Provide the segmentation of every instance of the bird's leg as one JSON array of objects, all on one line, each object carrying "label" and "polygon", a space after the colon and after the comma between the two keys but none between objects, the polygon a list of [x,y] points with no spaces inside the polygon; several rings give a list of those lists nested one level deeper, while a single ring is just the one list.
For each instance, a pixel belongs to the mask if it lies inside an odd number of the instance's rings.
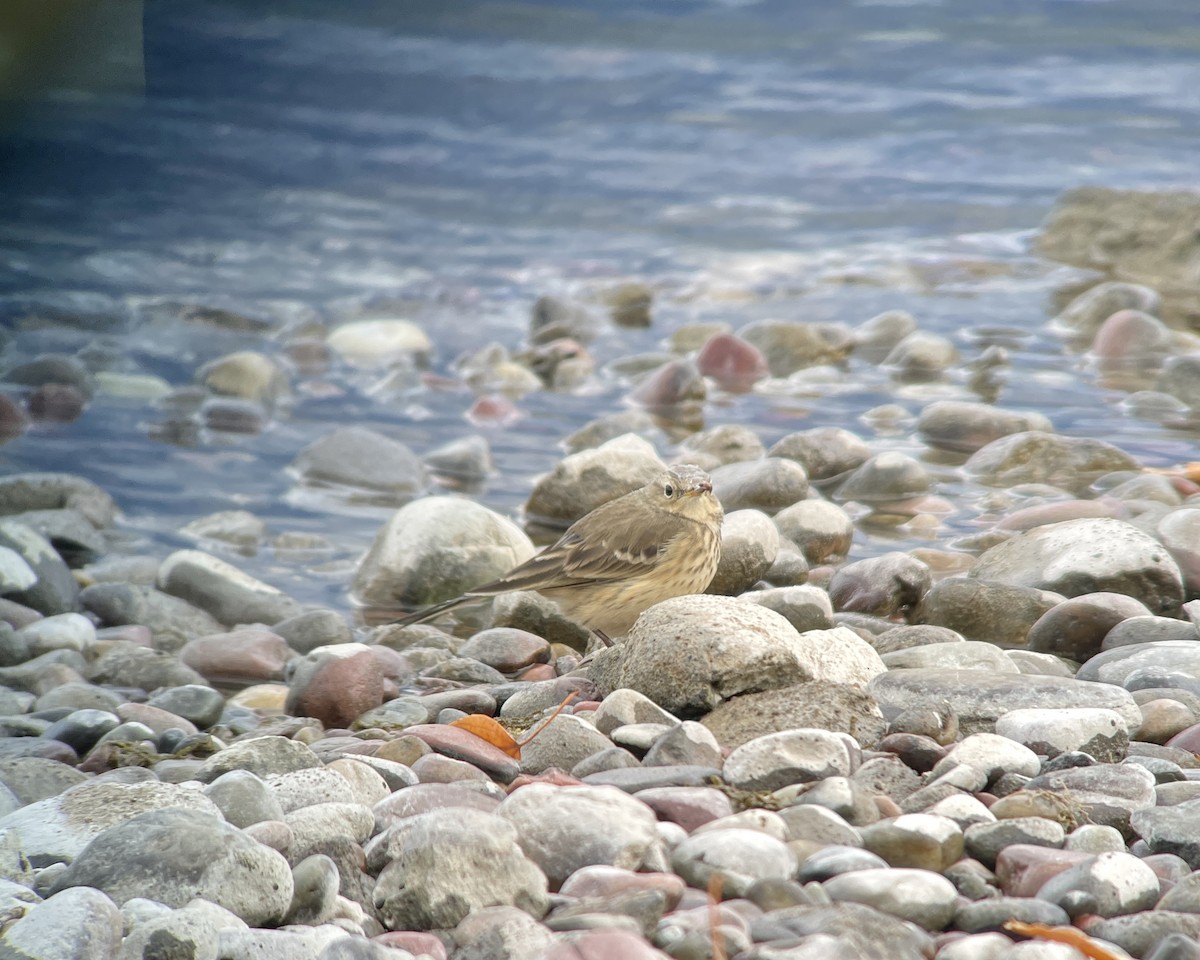
[{"label": "bird's leg", "polygon": [[613,641],[608,636],[605,632],[599,629],[593,628],[592,632],[606,647],[610,647],[613,645]]}]

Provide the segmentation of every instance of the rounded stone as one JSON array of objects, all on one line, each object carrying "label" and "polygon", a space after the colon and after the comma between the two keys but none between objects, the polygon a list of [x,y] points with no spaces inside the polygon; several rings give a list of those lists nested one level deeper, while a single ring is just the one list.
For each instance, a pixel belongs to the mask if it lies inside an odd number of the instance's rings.
[{"label": "rounded stone", "polygon": [[417,500],[399,509],[376,535],[353,580],[351,594],[357,603],[387,607],[419,607],[445,600],[499,577],[533,555],[534,549],[527,536],[512,522],[472,501],[451,497],[431,497]]},{"label": "rounded stone", "polygon": [[954,915],[958,899],[957,890],[949,880],[929,870],[918,869],[885,868],[853,871],[831,878],[823,883],[824,889],[834,901],[849,901],[865,904],[886,913],[917,924],[928,930],[939,930],[946,926]]},{"label": "rounded stone", "polygon": [[778,512],[773,519],[782,537],[796,546],[809,562],[818,563],[845,556],[852,542],[854,530],[851,518],[837,505],[822,500],[804,500]]},{"label": "rounded stone", "polygon": [[922,409],[917,422],[917,430],[922,439],[933,447],[959,452],[972,453],[1000,437],[1031,430],[1052,432],[1051,422],[1042,413],[1007,411],[985,404],[960,401],[942,400],[933,402]]},{"label": "rounded stone", "polygon": [[721,553],[717,571],[705,592],[711,594],[737,596],[758,582],[768,572],[775,560],[779,545],[779,532],[768,516],[758,510],[747,509],[725,514],[721,529]]},{"label": "rounded stone", "polygon": [[730,598],[710,596],[687,596],[660,602],[642,614],[623,643],[598,653],[591,666],[590,677],[605,694],[623,687],[634,688],[678,716],[694,716],[708,712],[719,703],[734,696],[818,679],[839,683],[863,683],[884,669],[877,655],[860,637],[843,628],[799,634],[783,617],[761,607]]},{"label": "rounded stone", "polygon": [[1172,613],[1178,610],[1184,596],[1179,566],[1156,540],[1130,524],[1115,519],[1082,519],[1041,526],[1020,534],[984,552],[970,573],[973,578],[1055,591],[1069,597],[1099,592],[1114,592],[1139,600],[1154,613]]},{"label": "rounded stone", "polygon": [[370,492],[371,502],[404,503],[421,494],[429,486],[425,467],[407,445],[363,426],[351,425],[339,427],[305,447],[291,463],[290,470],[305,484],[315,487],[348,488]]},{"label": "rounded stone", "polygon": [[808,477],[802,465],[792,460],[779,457],[765,457],[760,459],[724,464],[713,468],[711,475],[714,492],[727,514],[744,509],[758,510],[772,516],[781,509],[805,499],[809,491]]},{"label": "rounded stone", "polygon": [[818,781],[830,776],[846,776],[851,772],[852,760],[843,735],[816,729],[798,729],[761,736],[736,748],[725,761],[724,776],[732,784],[744,790],[776,790],[791,784]]},{"label": "rounded stone", "polygon": [[212,815],[175,808],[142,813],[104,831],[77,856],[55,886],[60,890],[78,886],[98,888],[119,904],[133,897],[149,897],[178,908],[198,897],[225,907],[253,926],[264,926],[281,921],[294,892],[292,876],[286,860],[279,853],[249,839],[240,831]]}]

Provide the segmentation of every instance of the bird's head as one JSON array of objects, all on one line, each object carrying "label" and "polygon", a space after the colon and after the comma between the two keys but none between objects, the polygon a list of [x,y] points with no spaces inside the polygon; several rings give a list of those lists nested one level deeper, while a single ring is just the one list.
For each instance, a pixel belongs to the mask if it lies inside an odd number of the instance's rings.
[{"label": "bird's head", "polygon": [[664,471],[647,489],[650,495],[658,499],[666,510],[703,522],[721,522],[723,512],[719,502],[712,492],[712,482],[708,473],[693,464],[681,464]]}]

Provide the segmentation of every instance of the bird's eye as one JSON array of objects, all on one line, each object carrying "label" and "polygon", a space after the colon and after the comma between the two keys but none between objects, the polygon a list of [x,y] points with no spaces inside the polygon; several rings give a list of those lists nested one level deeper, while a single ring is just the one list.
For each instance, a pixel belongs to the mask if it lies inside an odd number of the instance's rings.
[{"label": "bird's eye", "polygon": [[675,488],[669,483],[664,486],[664,493],[666,497],[670,498],[674,496]]}]

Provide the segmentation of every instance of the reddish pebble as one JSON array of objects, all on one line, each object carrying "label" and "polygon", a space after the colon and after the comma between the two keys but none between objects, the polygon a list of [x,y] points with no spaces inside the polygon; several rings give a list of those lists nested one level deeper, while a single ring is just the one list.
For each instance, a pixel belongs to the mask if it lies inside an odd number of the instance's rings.
[{"label": "reddish pebble", "polygon": [[245,627],[225,633],[213,634],[192,639],[181,650],[179,656],[182,662],[204,676],[209,682],[229,684],[250,684],[283,680],[287,664],[295,655],[282,637],[263,627]]},{"label": "reddish pebble", "polygon": [[455,807],[464,807],[490,813],[494,812],[500,801],[473,788],[456,784],[431,783],[427,784],[419,783],[395,792],[377,803],[374,808],[378,833],[407,818],[434,810]]},{"label": "reddish pebble", "polygon": [[383,703],[387,697],[387,675],[374,651],[362,644],[341,644],[300,662],[293,675],[286,704],[288,711],[294,715],[313,717],[320,720],[326,727],[350,725],[359,715]]},{"label": "reddish pebble", "polygon": [[1078,863],[1091,858],[1094,854],[1083,851],[1072,851],[1034,845],[1017,843],[1005,848],[998,854],[995,871],[1004,895],[1020,897],[1034,897],[1046,881]]},{"label": "reddish pebble", "polygon": [[583,785],[583,781],[557,768],[551,768],[539,774],[521,774],[512,781],[507,788],[509,795],[524,786],[537,783],[549,784],[555,786],[576,786]]},{"label": "reddish pebble", "polygon": [[1194,754],[1200,754],[1200,722],[1186,728],[1167,741],[1166,746],[1180,748]]},{"label": "reddish pebble", "polygon": [[405,950],[414,955],[424,955],[436,960],[447,960],[448,955],[445,946],[437,936],[430,933],[414,931],[388,931],[371,940],[385,947]]},{"label": "reddish pebble", "polygon": [[7,440],[20,435],[28,428],[29,422],[25,414],[15,401],[5,394],[0,394],[0,443]]},{"label": "reddish pebble", "polygon": [[554,679],[557,675],[555,668],[549,664],[537,664],[523,670],[517,675],[517,679],[524,681],[538,681]]},{"label": "reddish pebble", "polygon": [[735,393],[748,391],[756,382],[768,376],[769,371],[765,357],[758,348],[730,333],[718,333],[709,339],[701,349],[696,359],[696,365],[700,373],[715,380],[724,390]]},{"label": "reddish pebble", "polygon": [[521,418],[521,413],[518,407],[511,401],[502,395],[494,394],[480,397],[476,400],[466,415],[468,421],[477,426],[505,426],[513,424]]},{"label": "reddish pebble", "polygon": [[1107,318],[1096,333],[1091,346],[1092,354],[1103,360],[1131,361],[1160,356],[1170,348],[1171,332],[1160,320],[1142,311],[1126,309],[1116,312]]},{"label": "reddish pebble", "polygon": [[615,929],[591,930],[567,942],[557,944],[542,955],[544,960],[662,960],[665,955],[639,936],[627,931]]},{"label": "reddish pebble", "polygon": [[663,365],[653,372],[632,391],[630,398],[637,403],[652,409],[668,408],[689,402],[702,402],[706,396],[706,389],[703,378],[695,364],[687,360],[674,360]]},{"label": "reddish pebble", "polygon": [[678,824],[689,832],[706,823],[732,814],[734,810],[728,796],[715,788],[674,786],[651,788],[638,791],[634,796],[652,809],[660,821],[670,821]]},{"label": "reddish pebble", "polygon": [[472,764],[436,753],[431,753],[417,759],[410,767],[422,783],[452,783],[471,780],[490,782],[490,778]]},{"label": "reddish pebble", "polygon": [[1076,500],[1068,500],[1029,507],[1015,511],[1004,518],[997,524],[997,528],[1002,530],[1023,531],[1042,525],[1068,520],[1086,518],[1121,518],[1124,513],[1119,504],[1113,501],[1096,500],[1092,501]]},{"label": "reddish pebble", "polygon": [[405,728],[406,735],[417,737],[425,742],[437,752],[472,764],[489,775],[505,783],[511,782],[520,772],[520,762],[489,742],[467,730],[444,724],[422,724]]},{"label": "reddish pebble", "polygon": [[96,631],[97,640],[104,641],[118,641],[128,643],[147,648],[153,648],[153,635],[149,628],[142,625],[131,624],[111,627],[101,628]]},{"label": "reddish pebble", "polygon": [[169,729],[176,728],[190,735],[198,732],[196,726],[190,721],[165,710],[143,703],[129,703],[120,704],[116,709],[116,715],[124,722],[139,722],[150,728],[157,736]]},{"label": "reddish pebble", "polygon": [[47,383],[37,388],[29,397],[28,408],[30,416],[36,421],[67,422],[75,420],[83,413],[87,402],[85,395],[77,388],[69,384]]},{"label": "reddish pebble", "polygon": [[573,897],[608,897],[648,890],[656,890],[666,895],[668,911],[676,908],[687,886],[682,878],[674,874],[657,872],[636,873],[609,865],[590,865],[578,869],[565,880],[560,891],[562,895]]}]

